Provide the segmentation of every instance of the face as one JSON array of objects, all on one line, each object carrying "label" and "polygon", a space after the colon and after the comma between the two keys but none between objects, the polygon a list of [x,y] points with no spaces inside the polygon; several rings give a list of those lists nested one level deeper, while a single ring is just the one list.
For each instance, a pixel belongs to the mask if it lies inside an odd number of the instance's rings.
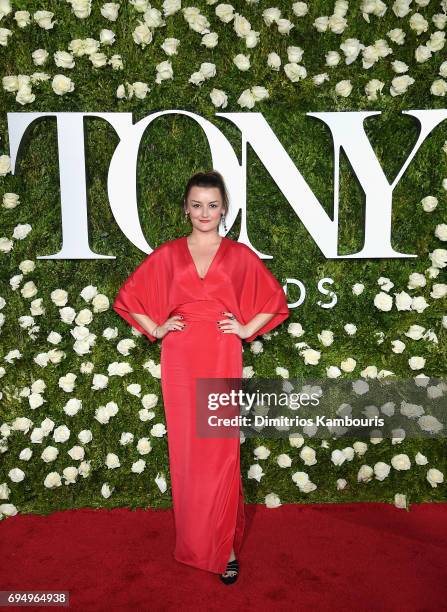
[{"label": "face", "polygon": [[225,212],[220,191],[217,187],[205,187],[193,186],[189,192],[185,210],[188,211],[191,222],[193,227],[201,231],[217,231],[221,218],[222,213],[225,214]]}]

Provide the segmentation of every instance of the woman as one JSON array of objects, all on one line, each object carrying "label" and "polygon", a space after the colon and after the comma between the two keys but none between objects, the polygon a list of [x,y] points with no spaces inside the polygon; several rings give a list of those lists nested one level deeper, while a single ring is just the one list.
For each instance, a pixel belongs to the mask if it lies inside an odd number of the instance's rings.
[{"label": "woman", "polygon": [[118,314],[152,341],[162,338],[161,355],[161,382],[167,426],[171,484],[176,533],[174,557],[177,561],[220,574],[221,581],[228,585],[237,579],[239,570],[238,559],[245,524],[244,501],[240,468],[240,437],[210,438],[198,437],[195,432],[196,414],[196,378],[242,379],[242,340],[249,341],[277,326],[289,316],[287,303],[283,288],[257,255],[246,245],[219,235],[219,227],[228,211],[228,195],[222,176],[216,171],[194,174],[187,183],[182,204],[185,222],[189,218],[192,228],[191,234],[165,242],[148,255],[124,283],[117,294],[113,307]]}]

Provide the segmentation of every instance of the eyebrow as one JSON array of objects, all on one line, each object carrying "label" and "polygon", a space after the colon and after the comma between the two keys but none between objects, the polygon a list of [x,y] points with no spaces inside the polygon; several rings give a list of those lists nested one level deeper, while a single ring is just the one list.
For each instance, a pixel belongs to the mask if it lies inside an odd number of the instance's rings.
[{"label": "eyebrow", "polygon": [[[190,200],[193,202],[202,203],[201,201],[195,200]],[[216,200],[212,201],[208,202],[210,203],[214,203],[218,201]]]}]

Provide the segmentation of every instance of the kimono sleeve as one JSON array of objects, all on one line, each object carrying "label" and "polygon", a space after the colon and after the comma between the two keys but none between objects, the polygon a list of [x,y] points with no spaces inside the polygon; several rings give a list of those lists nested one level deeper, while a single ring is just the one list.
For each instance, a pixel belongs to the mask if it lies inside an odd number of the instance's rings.
[{"label": "kimono sleeve", "polygon": [[166,281],[164,277],[162,262],[155,250],[146,257],[124,282],[120,288],[114,300],[112,307],[120,316],[154,343],[157,338],[144,329],[129,313],[145,314],[158,325],[162,324],[166,319]]},{"label": "kimono sleeve", "polygon": [[239,294],[239,308],[244,324],[248,323],[251,319],[259,313],[270,313],[275,315],[257,331],[245,339],[249,343],[255,338],[273,329],[289,317],[289,311],[285,294],[282,286],[262,261],[250,248],[246,247],[244,251],[245,255],[243,259],[244,269],[243,282],[240,287]]}]

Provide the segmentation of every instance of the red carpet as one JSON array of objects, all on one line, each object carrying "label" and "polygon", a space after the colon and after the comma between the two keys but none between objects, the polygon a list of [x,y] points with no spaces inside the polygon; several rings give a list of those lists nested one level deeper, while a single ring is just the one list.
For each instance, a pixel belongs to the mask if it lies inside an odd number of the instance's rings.
[{"label": "red carpet", "polygon": [[[246,505],[247,526],[240,560],[241,574],[237,583],[227,586],[221,583],[216,575],[178,563],[173,559],[174,527],[172,510],[101,510],[87,509],[58,512],[48,516],[18,515],[0,522],[0,590],[66,590],[70,592],[70,609],[83,612],[109,610],[204,610],[287,611],[294,610],[415,611],[422,612],[447,610],[447,504],[412,504],[410,513],[382,503],[353,503],[347,504],[287,505],[271,510],[259,505]],[[33,610],[51,609],[37,606]]]}]

